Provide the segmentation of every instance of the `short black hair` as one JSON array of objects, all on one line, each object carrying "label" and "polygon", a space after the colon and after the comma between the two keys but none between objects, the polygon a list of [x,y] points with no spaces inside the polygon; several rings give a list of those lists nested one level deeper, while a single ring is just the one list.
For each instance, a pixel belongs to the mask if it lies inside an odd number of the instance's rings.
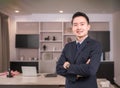
[{"label": "short black hair", "polygon": [[85,13],[81,12],[77,12],[72,16],[72,20],[71,23],[73,24],[74,17],[75,18],[81,16],[82,16],[86,19],[88,24],[89,24],[89,19],[87,15]]}]

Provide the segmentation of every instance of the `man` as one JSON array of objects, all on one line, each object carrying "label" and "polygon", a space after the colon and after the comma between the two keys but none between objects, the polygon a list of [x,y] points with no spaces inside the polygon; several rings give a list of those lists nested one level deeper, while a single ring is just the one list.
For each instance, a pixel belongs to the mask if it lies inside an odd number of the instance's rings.
[{"label": "man", "polygon": [[73,15],[72,19],[71,24],[72,22],[72,30],[74,34],[76,37],[76,41],[71,42],[65,45],[65,46],[59,59],[57,64],[56,69],[57,74],[61,75],[65,77],[66,77],[66,88],[97,88],[96,75],[96,73],[98,69],[100,62],[101,55],[102,51],[101,46],[98,42],[92,39],[88,36],[88,32],[90,29],[89,19],[87,15],[84,13],[80,12],[77,12]]}]

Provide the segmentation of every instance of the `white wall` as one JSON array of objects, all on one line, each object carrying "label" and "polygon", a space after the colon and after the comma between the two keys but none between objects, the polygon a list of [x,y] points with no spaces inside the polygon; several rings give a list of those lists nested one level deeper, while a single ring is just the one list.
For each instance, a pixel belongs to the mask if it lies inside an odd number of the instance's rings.
[{"label": "white wall", "polygon": [[113,30],[113,44],[114,42],[113,47],[114,47],[113,50],[113,55],[115,66],[115,80],[118,85],[120,85],[120,69],[119,71],[120,65],[120,11],[113,14],[113,24],[114,22],[113,26],[114,24],[113,28],[114,32]]},{"label": "white wall", "polygon": [[15,18],[13,17],[9,17],[9,34],[10,48],[10,60],[12,60],[16,59],[16,54],[15,43],[15,39],[16,29],[16,25]]},{"label": "white wall", "polygon": [[[2,55],[1,57],[2,53],[2,49],[0,49],[0,72],[2,71],[1,67],[2,69]],[[1,32],[1,15],[0,18],[0,37],[2,33]],[[2,45],[2,41],[0,39],[0,48]]]}]

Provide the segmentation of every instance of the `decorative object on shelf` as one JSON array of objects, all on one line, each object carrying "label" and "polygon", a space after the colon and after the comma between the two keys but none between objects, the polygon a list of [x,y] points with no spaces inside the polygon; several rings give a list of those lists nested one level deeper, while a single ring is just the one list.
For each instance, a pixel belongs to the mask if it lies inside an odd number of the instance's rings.
[{"label": "decorative object on shelf", "polygon": [[53,53],[43,53],[43,60],[52,60],[53,58]]},{"label": "decorative object on shelf", "polygon": [[30,59],[30,60],[35,61],[39,60],[37,59],[39,58],[33,57],[31,58]]},{"label": "decorative object on shelf", "polygon": [[56,39],[55,35],[54,37],[53,35],[53,41],[57,40]]},{"label": "decorative object on shelf", "polygon": [[57,50],[56,49],[56,47],[53,47],[53,51]]},{"label": "decorative object on shelf", "polygon": [[27,59],[30,61],[33,59],[30,57]]},{"label": "decorative object on shelf", "polygon": [[43,45],[43,50],[45,51],[47,47],[46,45]]},{"label": "decorative object on shelf", "polygon": [[34,60],[34,57],[32,57],[31,60]]},{"label": "decorative object on shelf", "polygon": [[72,40],[69,36],[67,39],[67,43],[72,42]]},{"label": "decorative object on shelf", "polygon": [[34,57],[34,60],[37,61],[39,59],[36,57]]},{"label": "decorative object on shelf", "polygon": [[43,39],[45,40],[50,40],[50,36],[48,36]]},{"label": "decorative object on shelf", "polygon": [[21,56],[20,59],[22,61],[25,59],[24,56]]}]

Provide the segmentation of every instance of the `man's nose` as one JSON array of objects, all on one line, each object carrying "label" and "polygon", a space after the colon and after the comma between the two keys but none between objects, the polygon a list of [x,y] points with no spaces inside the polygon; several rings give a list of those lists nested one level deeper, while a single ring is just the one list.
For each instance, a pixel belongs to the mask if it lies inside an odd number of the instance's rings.
[{"label": "man's nose", "polygon": [[77,29],[81,29],[81,26],[79,25],[78,24]]}]

